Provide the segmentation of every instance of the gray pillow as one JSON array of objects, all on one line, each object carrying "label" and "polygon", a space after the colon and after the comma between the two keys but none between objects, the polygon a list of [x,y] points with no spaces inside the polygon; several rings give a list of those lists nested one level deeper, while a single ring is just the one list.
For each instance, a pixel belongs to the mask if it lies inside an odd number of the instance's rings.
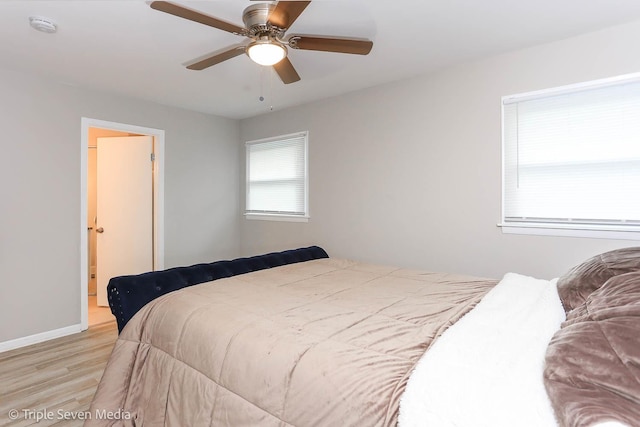
[{"label": "gray pillow", "polygon": [[619,275],[640,270],[640,247],[631,247],[611,251],[595,256],[576,266],[560,277],[557,283],[558,292],[564,308],[567,313],[585,302],[585,301],[591,293],[599,288],[610,278]]},{"label": "gray pillow", "polygon": [[640,351],[640,334],[640,271],[613,276],[602,286],[591,294],[585,303],[577,307],[567,315],[567,320],[555,334],[548,346],[545,360],[544,383],[561,426],[589,426],[608,420],[615,420],[630,426],[640,426]]}]

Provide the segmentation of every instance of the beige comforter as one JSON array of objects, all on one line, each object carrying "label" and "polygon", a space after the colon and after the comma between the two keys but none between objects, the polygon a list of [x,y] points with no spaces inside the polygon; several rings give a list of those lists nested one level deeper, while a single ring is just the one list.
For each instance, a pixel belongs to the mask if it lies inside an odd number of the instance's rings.
[{"label": "beige comforter", "polygon": [[432,273],[377,266],[336,259],[320,259],[246,274],[190,287],[161,297],[144,307],[127,325],[117,341],[91,407],[92,419],[84,425],[187,426],[229,425],[234,426],[379,426],[396,425],[399,401],[415,363],[444,330],[474,306],[497,281],[440,273]]}]

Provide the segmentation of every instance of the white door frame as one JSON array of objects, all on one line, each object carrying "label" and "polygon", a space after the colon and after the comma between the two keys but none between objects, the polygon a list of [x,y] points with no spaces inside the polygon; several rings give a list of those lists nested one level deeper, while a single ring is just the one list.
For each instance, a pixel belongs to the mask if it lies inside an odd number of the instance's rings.
[{"label": "white door frame", "polygon": [[154,257],[153,262],[155,271],[164,269],[164,136],[164,130],[162,130],[83,117],[81,117],[81,143],[80,188],[81,192],[80,199],[80,218],[81,222],[80,233],[80,293],[81,315],[81,330],[88,330],[88,243],[87,239],[88,191],[88,142],[89,128],[99,128],[117,131],[153,136],[155,160],[153,179],[154,203],[153,209],[154,219]]}]

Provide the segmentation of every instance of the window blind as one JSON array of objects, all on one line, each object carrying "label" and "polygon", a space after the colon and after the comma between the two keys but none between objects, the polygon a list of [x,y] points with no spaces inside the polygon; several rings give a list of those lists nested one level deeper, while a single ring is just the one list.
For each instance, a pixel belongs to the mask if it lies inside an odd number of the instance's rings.
[{"label": "window blind", "polygon": [[246,143],[247,161],[247,188],[246,213],[261,214],[273,214],[307,216],[307,132],[297,134]]},{"label": "window blind", "polygon": [[503,223],[540,223],[606,225],[640,225],[640,80],[590,86],[535,96],[507,97],[503,98]]}]

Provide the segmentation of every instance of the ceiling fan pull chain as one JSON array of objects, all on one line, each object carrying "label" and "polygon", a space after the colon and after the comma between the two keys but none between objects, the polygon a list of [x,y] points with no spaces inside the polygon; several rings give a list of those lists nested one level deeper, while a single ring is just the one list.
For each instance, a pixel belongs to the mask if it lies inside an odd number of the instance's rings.
[{"label": "ceiling fan pull chain", "polygon": [[260,92],[259,101],[262,102],[263,102],[265,98],[264,97],[264,67],[260,67]]},{"label": "ceiling fan pull chain", "polygon": [[270,111],[273,111],[273,77],[274,71],[273,67],[269,67],[269,93],[270,107]]}]

